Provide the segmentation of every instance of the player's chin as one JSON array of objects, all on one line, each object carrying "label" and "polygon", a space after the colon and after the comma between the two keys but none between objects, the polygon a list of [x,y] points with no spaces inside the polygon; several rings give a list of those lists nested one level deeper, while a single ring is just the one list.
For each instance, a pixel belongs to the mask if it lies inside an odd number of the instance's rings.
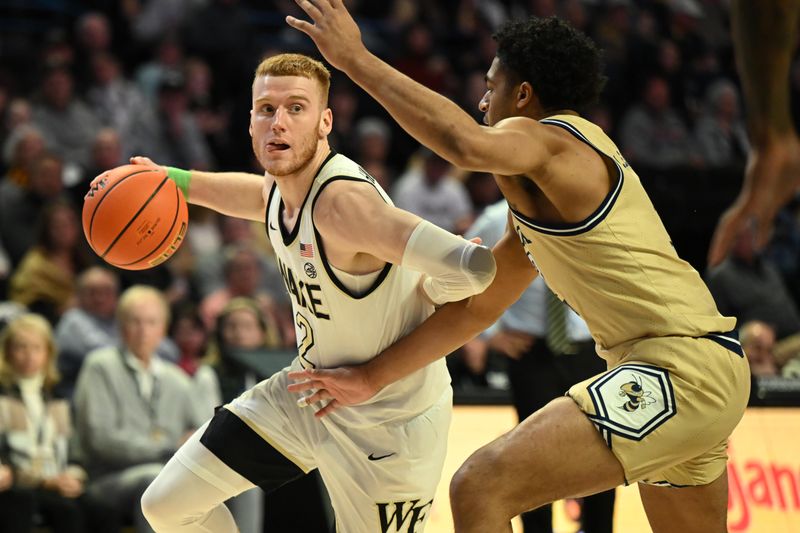
[{"label": "player's chin", "polygon": [[294,161],[288,160],[281,161],[270,160],[266,161],[265,170],[270,174],[274,176],[285,176],[294,173],[298,167]]}]

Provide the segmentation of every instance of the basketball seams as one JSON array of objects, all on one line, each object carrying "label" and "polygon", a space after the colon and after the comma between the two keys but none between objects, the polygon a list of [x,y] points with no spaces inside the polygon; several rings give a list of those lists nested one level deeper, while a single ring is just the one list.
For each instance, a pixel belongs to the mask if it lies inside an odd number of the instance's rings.
[{"label": "basketball seams", "polygon": [[161,182],[137,211],[129,220],[100,256],[102,259],[106,256],[134,222],[141,214],[147,206],[155,197],[169,179],[168,177],[164,177]]},{"label": "basketball seams", "polygon": [[[161,253],[163,244],[171,237],[180,213],[180,199],[177,195],[181,194],[177,187],[175,188],[176,196],[175,198],[176,202],[176,207],[174,211],[174,217],[169,229],[165,234],[163,238],[155,247],[140,258],[128,263],[120,263],[118,267],[124,267],[138,263],[142,261],[157,252]],[[159,189],[163,186],[163,182],[148,200],[142,208],[142,210],[146,207],[149,202],[157,193]],[[135,215],[132,220],[133,220],[140,214],[141,211]],[[124,228],[120,235],[125,232]]]},{"label": "basketball seams", "polygon": [[[126,180],[134,176],[148,172],[154,171],[155,169],[148,168],[140,171],[136,171],[121,178],[114,182],[102,195],[98,200],[92,212],[89,225],[88,238],[90,245],[93,241],[93,233],[92,233],[95,217],[101,205],[115,188]],[[108,253],[107,249],[103,256]]]}]

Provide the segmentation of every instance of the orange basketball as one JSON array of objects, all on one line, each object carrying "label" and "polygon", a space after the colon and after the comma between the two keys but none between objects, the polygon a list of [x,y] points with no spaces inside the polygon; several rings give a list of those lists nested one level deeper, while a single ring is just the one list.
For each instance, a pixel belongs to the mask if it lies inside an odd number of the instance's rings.
[{"label": "orange basketball", "polygon": [[183,194],[162,168],[139,165],[125,165],[107,171],[96,178],[84,199],[82,218],[84,233],[92,249],[108,263],[123,269],[138,270],[154,267],[169,258],[179,247],[185,236],[188,224],[188,209]]}]

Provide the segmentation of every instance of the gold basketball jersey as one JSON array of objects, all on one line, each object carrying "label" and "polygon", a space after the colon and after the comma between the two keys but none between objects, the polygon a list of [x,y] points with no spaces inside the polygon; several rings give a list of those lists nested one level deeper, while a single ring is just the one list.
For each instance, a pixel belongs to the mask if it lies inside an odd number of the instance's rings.
[{"label": "gold basketball jersey", "polygon": [[554,292],[585,319],[598,346],[598,353],[612,365],[626,354],[636,341],[651,337],[682,336],[697,337],[716,332],[727,332],[735,327],[735,319],[720,315],[712,296],[696,270],[677,255],[669,236],[636,174],[622,156],[616,146],[598,126],[578,116],[559,115],[543,119],[541,123],[563,128],[617,165],[618,179],[598,209],[583,221],[572,224],[547,224],[529,218],[512,210],[514,226],[530,258]]}]

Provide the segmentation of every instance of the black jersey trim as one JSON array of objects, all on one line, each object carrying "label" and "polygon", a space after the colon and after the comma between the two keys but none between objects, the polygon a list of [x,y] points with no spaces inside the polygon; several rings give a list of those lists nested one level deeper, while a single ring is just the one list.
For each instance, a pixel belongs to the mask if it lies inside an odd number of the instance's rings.
[{"label": "black jersey trim", "polygon": [[[282,214],[285,208],[282,196],[278,206],[278,218],[277,222],[282,238],[284,245],[288,247],[295,241],[298,235],[301,224],[301,220],[297,220],[291,232],[287,230],[283,222],[283,218]],[[309,197],[315,181],[317,179],[324,168],[331,160],[337,154],[335,150],[331,149],[329,154],[318,168],[314,178],[311,183],[301,206],[300,210],[301,216]]]},{"label": "black jersey trim", "polygon": [[592,148],[602,157],[613,161],[618,171],[618,180],[614,188],[610,191],[597,209],[585,219],[576,223],[543,223],[527,216],[511,208],[513,216],[526,226],[538,232],[555,236],[572,236],[587,232],[599,224],[607,215],[615,203],[622,189],[624,178],[622,169],[618,162],[600,150],[585,137],[582,133],[569,123],[555,119],[544,119],[541,123],[561,127]]},{"label": "black jersey trim", "polygon": [[336,176],[331,178],[320,186],[312,203],[312,225],[320,254],[320,258],[327,274],[336,287],[351,298],[358,300],[365,298],[376,290],[386,278],[393,267],[392,263],[387,262],[374,282],[363,294],[354,294],[348,287],[342,283],[333,271],[326,255],[324,244],[315,224],[313,214],[316,203],[325,187],[335,181],[344,180],[370,184],[379,192],[377,186],[368,180],[350,176]]},{"label": "black jersey trim", "polygon": [[273,181],[268,197],[266,205],[265,214],[265,230],[267,234],[268,240],[269,238],[270,211],[270,209],[273,199],[275,190],[277,189],[277,182]]}]

